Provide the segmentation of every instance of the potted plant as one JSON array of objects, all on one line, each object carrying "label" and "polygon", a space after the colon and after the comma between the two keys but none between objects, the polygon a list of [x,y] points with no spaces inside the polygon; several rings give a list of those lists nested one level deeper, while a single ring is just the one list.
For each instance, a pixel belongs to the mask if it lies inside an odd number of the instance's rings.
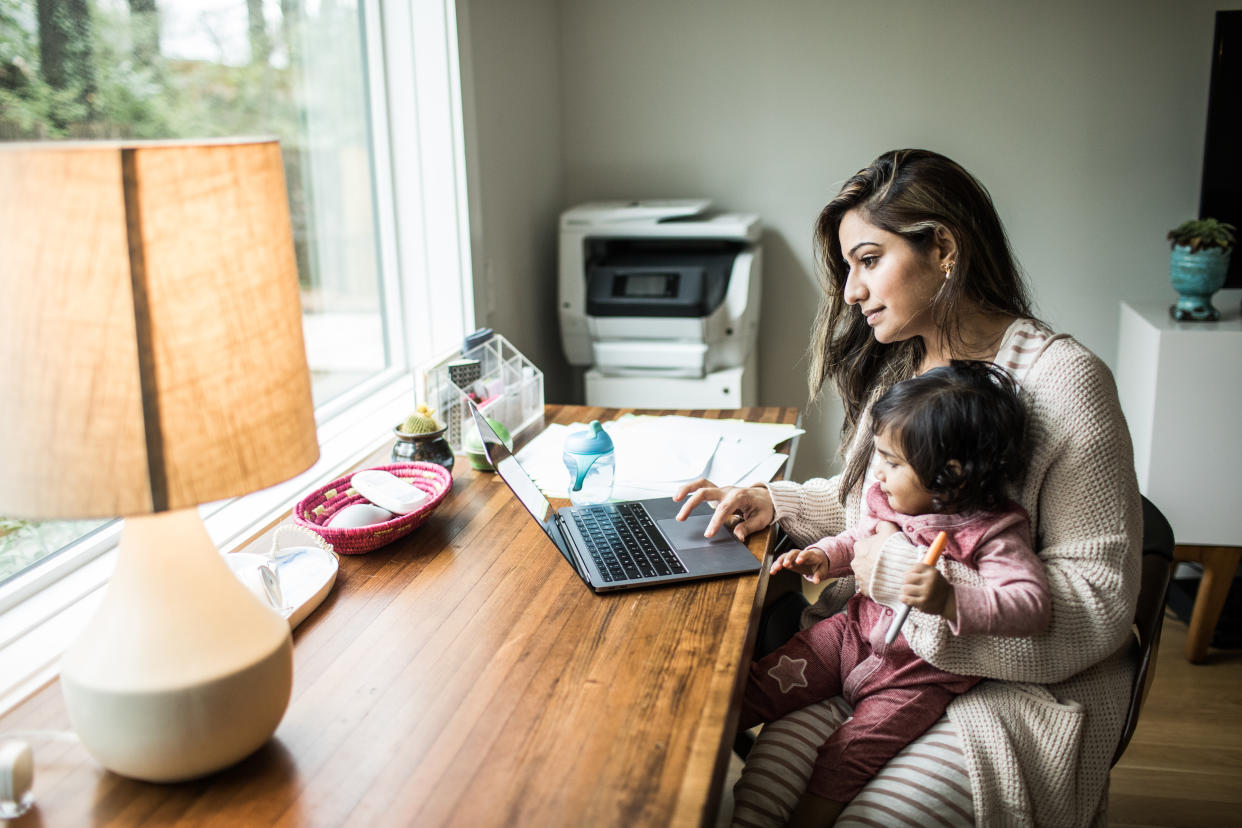
[{"label": "potted plant", "polygon": [[393,462],[406,462],[415,461],[436,463],[451,471],[455,459],[452,450],[444,436],[446,428],[437,422],[431,409],[426,404],[420,404],[415,412],[409,415],[406,420],[394,427],[394,435],[396,439],[391,455]]},{"label": "potted plant", "polygon": [[1169,308],[1171,316],[1178,321],[1217,321],[1221,314],[1211,303],[1211,296],[1223,286],[1229,266],[1231,251],[1235,243],[1235,226],[1210,218],[1203,218],[1184,222],[1168,232],[1167,238],[1171,241],[1170,279],[1179,296],[1177,303]]}]

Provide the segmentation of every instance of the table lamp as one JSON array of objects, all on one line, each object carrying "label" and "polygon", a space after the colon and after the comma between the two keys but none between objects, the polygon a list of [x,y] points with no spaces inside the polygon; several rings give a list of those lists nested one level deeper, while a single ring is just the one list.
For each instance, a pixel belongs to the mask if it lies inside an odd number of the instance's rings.
[{"label": "table lamp", "polygon": [[63,657],[60,680],[71,722],[87,751],[104,767],[128,777],[163,782],[199,777],[239,761],[267,741],[283,717],[292,687],[292,645],[288,623],[241,584],[209,538],[195,506],[272,486],[310,467],[319,455],[301,323],[300,297],[280,149],[275,139],[182,142],[57,142],[0,144],[0,470],[0,514],[31,519],[124,517],[115,571],[97,613]]}]

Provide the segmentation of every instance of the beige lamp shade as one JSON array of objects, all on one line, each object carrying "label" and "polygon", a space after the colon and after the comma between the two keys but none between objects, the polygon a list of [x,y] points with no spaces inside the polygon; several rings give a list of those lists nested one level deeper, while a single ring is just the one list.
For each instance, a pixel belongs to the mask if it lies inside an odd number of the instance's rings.
[{"label": "beige lamp shade", "polygon": [[319,455],[301,323],[300,299],[280,147],[274,139],[208,142],[54,142],[0,145],[0,467],[0,514],[25,518],[124,516],[183,508],[264,488],[303,472]]}]

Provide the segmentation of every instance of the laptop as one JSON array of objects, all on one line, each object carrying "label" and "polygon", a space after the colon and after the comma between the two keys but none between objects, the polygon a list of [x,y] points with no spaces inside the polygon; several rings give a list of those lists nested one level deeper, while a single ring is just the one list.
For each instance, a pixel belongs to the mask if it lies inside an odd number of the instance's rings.
[{"label": "laptop", "polygon": [[471,400],[469,404],[489,462],[581,579],[595,592],[609,592],[685,581],[758,572],[761,565],[745,545],[723,528],[710,539],[702,535],[713,512],[707,504],[700,504],[683,523],[674,519],[681,506],[669,497],[564,507],[556,511]]}]

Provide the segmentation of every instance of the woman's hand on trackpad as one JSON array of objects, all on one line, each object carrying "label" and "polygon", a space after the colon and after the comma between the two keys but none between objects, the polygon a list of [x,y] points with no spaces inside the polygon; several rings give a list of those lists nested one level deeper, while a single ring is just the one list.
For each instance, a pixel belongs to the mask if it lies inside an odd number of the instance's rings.
[{"label": "woman's hand on trackpad", "polygon": [[742,488],[730,486],[717,487],[704,477],[682,487],[672,498],[676,502],[686,500],[675,519],[683,522],[696,507],[705,501],[714,502],[718,504],[704,532],[704,537],[711,537],[723,526],[742,542],[751,534],[766,528],[774,521],[775,511],[770,494],[764,485]]}]

